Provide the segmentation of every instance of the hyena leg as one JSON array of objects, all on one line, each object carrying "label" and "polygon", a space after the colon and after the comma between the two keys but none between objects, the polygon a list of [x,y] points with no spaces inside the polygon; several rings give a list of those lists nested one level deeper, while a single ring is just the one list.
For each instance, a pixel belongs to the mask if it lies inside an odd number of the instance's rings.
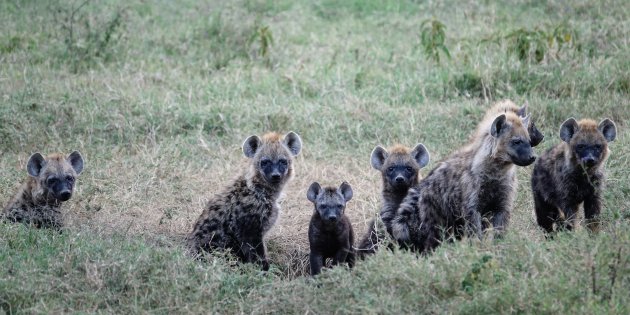
[{"label": "hyena leg", "polygon": [[569,231],[573,230],[573,226],[575,221],[576,213],[576,206],[563,206],[565,207],[561,207],[563,211],[562,211],[564,215],[564,219],[562,220],[561,221],[561,228]]},{"label": "hyena leg", "polygon": [[502,237],[505,233],[510,217],[510,211],[503,209],[502,210],[497,212],[492,216],[491,221],[493,228],[495,231],[495,237]]},{"label": "hyena leg", "polygon": [[334,266],[335,265],[339,265],[338,264],[346,262],[347,257],[350,250],[349,246],[348,248],[341,248],[336,252],[332,262]]},{"label": "hyena leg", "polygon": [[585,219],[587,227],[592,232],[598,232],[600,223],[599,219],[599,215],[601,210],[601,201],[600,196],[596,195],[591,198],[585,199],[584,203],[584,207]]},{"label": "hyena leg", "polygon": [[309,256],[310,264],[311,275],[314,276],[320,273],[322,268],[324,259],[322,255],[320,254],[311,252]]},{"label": "hyena leg", "polygon": [[256,237],[254,238],[250,238],[243,240],[240,250],[244,261],[249,263],[258,262],[261,266],[264,271],[267,271],[269,268],[269,264],[267,259],[265,246],[262,237]]},{"label": "hyena leg", "polygon": [[537,193],[534,193],[535,211],[538,225],[545,230],[546,233],[553,233],[553,223],[557,221],[559,217],[559,213],[557,207],[545,201],[541,195]]},{"label": "hyena leg", "polygon": [[482,238],[481,227],[481,216],[479,212],[474,210],[471,210],[466,217],[465,223],[465,227],[466,235],[470,237],[473,236],[478,236],[476,237],[480,239]]}]

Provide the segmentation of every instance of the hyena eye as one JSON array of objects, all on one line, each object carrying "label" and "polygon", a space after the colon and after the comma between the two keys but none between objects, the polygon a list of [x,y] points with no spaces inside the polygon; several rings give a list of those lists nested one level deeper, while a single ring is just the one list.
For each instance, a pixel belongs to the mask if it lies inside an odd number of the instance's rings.
[{"label": "hyena eye", "polygon": [[269,165],[271,162],[270,160],[264,159],[266,160],[261,160],[260,164],[262,168],[263,168]]},{"label": "hyena eye", "polygon": [[285,166],[289,163],[288,162],[286,159],[281,159],[279,160],[279,164],[280,164],[284,166]]},{"label": "hyena eye", "polygon": [[56,178],[48,178],[47,180],[47,184],[50,186],[55,185],[53,184],[57,183],[58,179]]},{"label": "hyena eye", "polygon": [[578,144],[577,147],[578,150],[584,150],[586,146],[587,145],[582,144]]},{"label": "hyena eye", "polygon": [[66,179],[68,182],[73,183],[75,179],[73,179],[75,178],[71,176],[67,176]]},{"label": "hyena eye", "polygon": [[408,172],[412,172],[413,170],[413,168],[411,167],[406,167],[406,171]]},{"label": "hyena eye", "polygon": [[394,167],[390,167],[386,170],[388,170],[388,172],[393,172],[394,171]]},{"label": "hyena eye", "polygon": [[519,138],[517,139],[513,139],[512,142],[513,145],[519,145],[523,143],[523,141]]}]

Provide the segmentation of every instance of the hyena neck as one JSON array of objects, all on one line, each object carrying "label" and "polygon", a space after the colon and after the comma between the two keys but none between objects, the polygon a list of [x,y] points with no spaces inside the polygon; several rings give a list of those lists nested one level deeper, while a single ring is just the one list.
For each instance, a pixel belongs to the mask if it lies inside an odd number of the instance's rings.
[{"label": "hyena neck", "polygon": [[496,154],[496,142],[489,134],[476,148],[468,153],[473,155],[471,169],[475,173],[494,178],[508,176],[512,175],[515,170],[515,165],[510,161],[506,161],[497,157]]},{"label": "hyena neck", "polygon": [[391,187],[386,186],[383,190],[382,195],[383,200],[383,204],[385,207],[389,207],[397,205],[399,205],[403,200],[407,194],[409,189],[409,187],[403,190],[404,189],[395,189]]},{"label": "hyena neck", "polygon": [[248,188],[258,194],[262,194],[264,198],[269,198],[275,200],[279,198],[285,185],[287,181],[286,179],[276,184],[270,183],[264,179],[262,175],[256,172],[253,175],[252,172],[248,172],[245,176],[245,180]]}]

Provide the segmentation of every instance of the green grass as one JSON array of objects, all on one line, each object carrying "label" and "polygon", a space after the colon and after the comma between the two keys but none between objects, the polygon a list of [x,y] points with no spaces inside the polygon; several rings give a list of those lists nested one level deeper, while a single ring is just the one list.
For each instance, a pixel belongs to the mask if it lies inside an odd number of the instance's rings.
[{"label": "green grass", "polygon": [[[510,1],[506,3],[389,1],[126,1],[78,1],[7,1],[0,3],[0,202],[6,204],[25,177],[25,163],[31,153],[80,150],[86,159],[86,169],[78,181],[77,193],[65,206],[67,229],[61,234],[0,223],[0,309],[9,313],[105,312],[129,313],[214,312],[229,313],[276,312],[299,313],[614,313],[630,313],[630,182],[630,138],[626,136],[630,117],[630,6],[624,1]],[[590,236],[583,228],[547,241],[535,224],[529,181],[531,167],[519,169],[519,191],[507,238],[499,242],[459,243],[444,246],[427,258],[407,253],[383,251],[349,271],[338,267],[314,280],[307,278],[307,231],[311,208],[304,194],[312,180],[334,185],[346,179],[356,192],[347,209],[357,234],[361,236],[379,204],[380,177],[369,165],[369,154],[375,145],[424,143],[433,158],[424,174],[451,151],[465,143],[491,102],[505,98],[529,102],[534,119],[547,138],[537,150],[538,154],[559,142],[558,127],[568,117],[612,118],[618,126],[618,139],[610,145],[602,233]],[[271,130],[299,132],[305,147],[296,164],[296,176],[287,188],[280,220],[268,237],[272,271],[264,275],[254,266],[236,264],[228,257],[211,257],[204,263],[185,257],[181,239],[189,231],[206,201],[242,169],[240,145],[245,137]],[[540,31],[549,34],[563,24],[575,35],[573,45],[547,48],[543,60],[519,58],[508,35],[517,30]],[[444,24],[449,58],[441,58],[439,63],[426,56],[421,42],[422,22],[434,19]],[[266,27],[273,40],[270,47],[261,47],[260,30]]]}]

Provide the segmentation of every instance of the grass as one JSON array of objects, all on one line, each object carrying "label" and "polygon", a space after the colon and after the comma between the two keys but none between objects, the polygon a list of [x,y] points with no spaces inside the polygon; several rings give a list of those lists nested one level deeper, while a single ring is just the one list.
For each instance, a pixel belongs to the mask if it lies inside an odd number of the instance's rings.
[{"label": "grass", "polygon": [[[510,1],[506,3],[383,1],[209,1],[105,1],[8,1],[0,3],[0,204],[7,203],[25,176],[25,163],[31,153],[80,150],[86,159],[85,171],[78,180],[77,194],[65,206],[67,229],[61,234],[0,223],[0,309],[8,313],[107,312],[334,313],[628,313],[630,280],[630,182],[630,141],[628,137],[630,78],[630,7],[623,1]],[[455,148],[464,144],[490,102],[504,98],[529,102],[537,125],[546,136],[537,153],[560,141],[556,132],[566,117],[611,118],[617,123],[619,138],[611,144],[602,233],[590,236],[583,228],[546,241],[535,224],[529,181],[531,167],[519,169],[519,191],[508,235],[505,240],[448,244],[427,258],[407,253],[383,251],[349,271],[338,267],[313,280],[307,277],[307,227],[312,209],[304,195],[312,180],[332,185],[348,180],[356,194],[347,209],[359,237],[379,206],[380,175],[369,166],[369,154],[375,145],[424,143],[433,157],[424,174]],[[265,275],[254,266],[236,264],[230,257],[211,257],[203,263],[185,257],[181,239],[188,233],[206,201],[242,170],[240,145],[245,137],[270,130],[297,131],[303,138],[304,150],[296,162],[296,176],[287,188],[280,220],[267,238],[273,269]],[[561,24],[577,37],[575,45],[546,49],[542,60],[519,60],[508,34],[520,30],[540,30],[550,33]],[[445,45],[451,57],[437,63],[426,56],[421,42],[423,21],[436,20],[445,25]],[[73,37],[69,42],[69,16],[74,10]]]}]

